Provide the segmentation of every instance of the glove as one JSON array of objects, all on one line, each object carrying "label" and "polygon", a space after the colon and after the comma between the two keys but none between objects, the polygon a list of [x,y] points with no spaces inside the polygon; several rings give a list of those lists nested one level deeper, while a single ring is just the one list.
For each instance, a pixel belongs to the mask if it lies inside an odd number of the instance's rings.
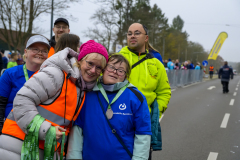
[{"label": "glove", "polygon": [[2,133],[3,124],[4,122],[5,110],[8,100],[8,98],[0,96],[0,136]]}]

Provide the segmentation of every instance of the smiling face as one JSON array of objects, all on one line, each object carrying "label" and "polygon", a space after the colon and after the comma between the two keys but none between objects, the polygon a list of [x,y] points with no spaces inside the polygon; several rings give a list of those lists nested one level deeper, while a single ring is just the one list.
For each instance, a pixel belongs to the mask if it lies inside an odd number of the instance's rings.
[{"label": "smiling face", "polygon": [[[99,77],[101,73],[103,68],[105,67],[106,63],[105,61],[105,65],[103,62],[105,58],[100,54],[96,53],[91,53],[87,55],[87,58],[83,58],[80,62],[79,60],[80,66],[81,74],[84,81],[87,82],[91,82],[96,81],[98,77]],[[104,66],[102,65],[104,64]]]},{"label": "smiling face", "polygon": [[70,30],[67,24],[63,22],[59,22],[55,24],[53,30],[53,31],[55,35],[55,41],[57,42],[63,33],[69,33],[70,31]]},{"label": "smiling face", "polygon": [[[119,82],[123,82],[125,80],[126,76],[127,64],[125,62],[121,62],[115,63],[118,61],[116,60],[112,60],[114,61],[109,61],[104,71],[103,76],[103,83],[106,84],[114,84]],[[123,73],[120,71],[124,71],[125,74],[121,75],[120,76],[119,72]],[[116,69],[118,70],[115,70]]]},{"label": "smiling face", "polygon": [[[40,65],[47,59],[48,55],[49,54],[43,54],[41,51],[44,51],[48,53],[48,49],[47,46],[41,43],[36,43],[32,44],[28,49],[25,49],[26,64],[27,63],[35,65]],[[40,52],[39,53],[35,53],[34,49],[35,51],[36,49],[40,50]]]}]

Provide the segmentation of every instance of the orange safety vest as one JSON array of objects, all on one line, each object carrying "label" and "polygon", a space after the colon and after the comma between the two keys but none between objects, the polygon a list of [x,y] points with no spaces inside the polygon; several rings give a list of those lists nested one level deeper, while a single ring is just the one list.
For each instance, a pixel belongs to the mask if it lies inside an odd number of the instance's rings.
[{"label": "orange safety vest", "polygon": [[54,47],[51,47],[48,54],[48,58],[52,56],[55,52]]},{"label": "orange safety vest", "polygon": [[209,69],[209,71],[214,71],[214,67],[212,66],[210,66]]},{"label": "orange safety vest", "polygon": [[[51,103],[49,104],[40,104],[37,108],[39,114],[54,126],[59,126],[63,128],[67,129],[66,133],[66,137],[69,134],[71,125],[72,124],[71,122],[76,120],[79,114],[85,100],[85,91],[81,104],[77,110],[77,89],[75,85],[71,80],[66,78],[67,75],[64,71],[65,77],[64,81],[60,95]],[[13,111],[13,109],[8,116],[5,122],[2,130],[2,134],[11,136],[21,140],[24,140],[25,136],[25,134],[20,128],[17,124],[14,118]],[[39,147],[40,149],[44,149],[44,142],[43,140],[39,140]],[[60,144],[61,143],[58,143],[58,148]],[[66,105],[65,107],[65,103],[66,101]],[[64,123],[64,119],[65,117],[65,121]],[[78,99],[81,100],[81,98]]]}]

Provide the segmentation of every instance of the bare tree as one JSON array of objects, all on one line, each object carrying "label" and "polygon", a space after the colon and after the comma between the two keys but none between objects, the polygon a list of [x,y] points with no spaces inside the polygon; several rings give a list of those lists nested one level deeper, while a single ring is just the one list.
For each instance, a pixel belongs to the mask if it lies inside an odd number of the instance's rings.
[{"label": "bare tree", "polygon": [[102,5],[102,6],[105,10],[107,9],[111,11],[115,18],[113,21],[114,26],[115,30],[115,34],[117,35],[114,41],[114,43],[118,43],[122,45],[122,46],[124,45],[124,41],[126,37],[127,28],[129,27],[130,23],[130,11],[133,4],[133,0],[94,0],[98,3]]},{"label": "bare tree", "polygon": [[[116,18],[114,13],[113,12],[113,11],[106,10],[102,8],[101,8],[96,11],[96,13],[90,18],[96,20],[95,23],[96,27],[94,29],[90,28],[88,28],[88,31],[84,31],[86,37],[88,37],[95,40],[104,45],[107,49],[109,51],[111,44],[111,43],[114,39],[115,35],[114,33],[114,29],[116,25],[116,21],[115,20]],[[98,26],[99,26],[104,29],[100,30]]]},{"label": "bare tree", "polygon": [[[36,20],[41,14],[45,13],[49,14],[51,10],[51,6],[49,2],[49,0],[1,0],[0,3],[0,29],[0,36],[2,36],[4,40],[8,43],[8,47],[10,51],[12,51],[11,46],[11,45],[15,47],[14,48],[15,52],[18,48],[21,48],[21,52],[23,52],[26,41],[31,35],[33,30],[33,26],[34,20]],[[73,2],[77,2],[81,0],[55,0],[54,3],[54,12],[58,14],[63,15],[64,14],[63,10],[67,8],[69,8],[69,4]]]}]

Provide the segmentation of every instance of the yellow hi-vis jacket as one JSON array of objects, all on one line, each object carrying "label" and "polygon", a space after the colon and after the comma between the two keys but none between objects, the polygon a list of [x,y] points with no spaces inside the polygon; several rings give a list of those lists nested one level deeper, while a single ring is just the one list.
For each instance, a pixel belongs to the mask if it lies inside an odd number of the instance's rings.
[{"label": "yellow hi-vis jacket", "polygon": [[[158,103],[160,113],[160,117],[162,114],[166,109],[171,97],[171,89],[168,80],[167,74],[165,69],[163,65],[159,60],[155,58],[151,58],[144,61],[132,69],[129,81],[141,91],[146,98],[150,112],[151,112],[151,110],[150,106],[156,98]],[[129,61],[130,65],[131,66],[146,56],[146,54],[140,54],[140,55],[129,50],[127,46],[123,48],[118,52],[121,54]]]}]

